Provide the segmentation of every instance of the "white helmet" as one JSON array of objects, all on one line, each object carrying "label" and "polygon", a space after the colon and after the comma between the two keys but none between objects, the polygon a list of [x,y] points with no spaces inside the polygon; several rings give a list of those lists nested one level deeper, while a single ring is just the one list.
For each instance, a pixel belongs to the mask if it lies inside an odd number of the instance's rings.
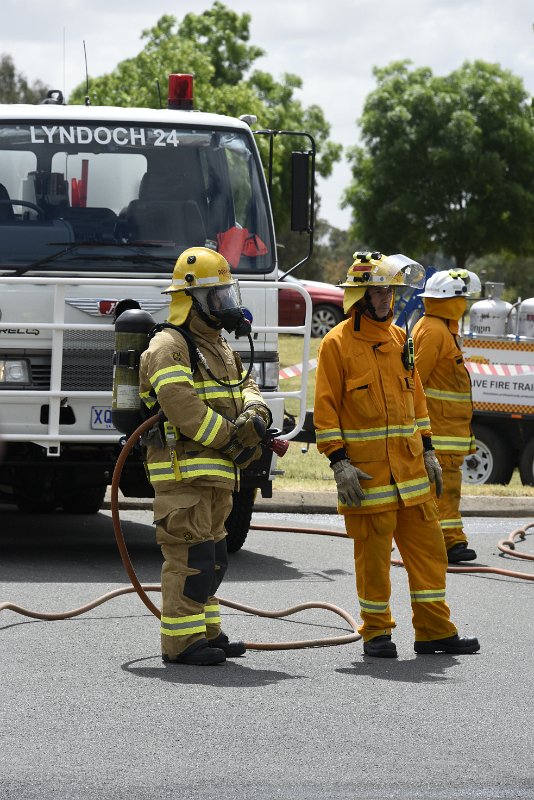
[{"label": "white helmet", "polygon": [[436,272],[428,279],[425,286],[425,291],[419,296],[424,297],[443,299],[454,297],[464,297],[480,292],[481,288],[480,280],[475,273],[464,269],[450,269]]}]

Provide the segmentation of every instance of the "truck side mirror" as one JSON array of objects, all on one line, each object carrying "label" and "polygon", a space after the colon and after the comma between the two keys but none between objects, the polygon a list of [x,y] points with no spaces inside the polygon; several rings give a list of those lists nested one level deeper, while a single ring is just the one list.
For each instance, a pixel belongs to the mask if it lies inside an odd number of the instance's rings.
[{"label": "truck side mirror", "polygon": [[291,230],[301,232],[310,232],[310,160],[311,156],[309,152],[291,152]]}]

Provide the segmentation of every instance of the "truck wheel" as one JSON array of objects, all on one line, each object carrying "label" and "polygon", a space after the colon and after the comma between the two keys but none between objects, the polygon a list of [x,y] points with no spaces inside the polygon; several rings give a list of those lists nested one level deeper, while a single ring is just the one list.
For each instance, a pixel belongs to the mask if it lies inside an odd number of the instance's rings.
[{"label": "truck wheel", "polygon": [[534,486],[534,438],[531,438],[526,444],[520,457],[519,468],[520,477],[523,485]]},{"label": "truck wheel", "polygon": [[332,305],[318,305],[313,309],[311,321],[311,336],[317,338],[321,338],[341,321],[344,319],[343,310]]},{"label": "truck wheel", "polygon": [[243,545],[247,536],[250,524],[255,497],[256,489],[252,488],[241,488],[239,492],[233,492],[233,507],[226,521],[225,525],[227,532],[227,546],[228,552],[233,553],[239,550]]},{"label": "truck wheel", "polygon": [[90,487],[78,488],[73,492],[64,497],[61,502],[62,508],[66,513],[77,514],[96,514],[101,508],[106,493],[107,485],[100,485]]},{"label": "truck wheel", "polygon": [[500,435],[483,425],[473,424],[473,429],[477,451],[465,457],[462,468],[463,482],[473,484],[509,484],[514,468],[514,458],[512,452]]}]

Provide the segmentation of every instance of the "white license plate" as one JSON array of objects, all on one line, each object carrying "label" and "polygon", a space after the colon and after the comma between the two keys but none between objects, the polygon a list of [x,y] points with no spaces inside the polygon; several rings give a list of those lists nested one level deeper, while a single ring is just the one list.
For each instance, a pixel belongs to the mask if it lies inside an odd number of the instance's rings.
[{"label": "white license plate", "polygon": [[111,416],[111,407],[97,407],[93,406],[91,409],[91,421],[90,426],[92,430],[110,430],[114,429]]}]

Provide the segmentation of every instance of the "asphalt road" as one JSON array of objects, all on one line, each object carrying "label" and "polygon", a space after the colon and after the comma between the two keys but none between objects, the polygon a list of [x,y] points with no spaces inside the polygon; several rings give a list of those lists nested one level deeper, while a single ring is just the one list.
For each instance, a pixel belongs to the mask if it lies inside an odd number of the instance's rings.
[{"label": "asphalt road", "polygon": [[[362,656],[362,642],[342,646],[271,652],[249,651],[245,657],[213,668],[163,666],[159,656],[158,623],[134,594],[116,598],[81,617],[59,622],[32,621],[9,611],[0,611],[0,797],[4,800],[150,800],[157,798],[217,800],[425,799],[534,798],[533,736],[534,582],[490,575],[449,575],[447,596],[459,631],[480,636],[482,650],[475,656],[414,656],[406,576],[402,568],[392,568],[392,604],[398,625],[395,635],[400,659],[382,661]],[[10,601],[38,611],[68,611],[126,582],[107,511],[93,517],[23,515],[3,509],[0,542],[0,603]],[[350,542],[339,537],[251,530],[245,548],[233,556],[220,597],[270,610],[314,600],[338,604],[357,618]],[[312,610],[283,621],[260,618],[225,609],[225,630],[250,642],[340,635],[348,629],[342,619],[324,610]],[[466,519],[470,540],[479,553],[479,563],[534,573],[533,563],[501,557],[495,543],[529,520]],[[124,530],[139,577],[145,583],[159,582],[160,557],[147,510],[124,511]],[[254,515],[254,524],[313,526],[342,530],[339,518],[327,516]],[[534,534],[520,548],[533,552]]]}]

